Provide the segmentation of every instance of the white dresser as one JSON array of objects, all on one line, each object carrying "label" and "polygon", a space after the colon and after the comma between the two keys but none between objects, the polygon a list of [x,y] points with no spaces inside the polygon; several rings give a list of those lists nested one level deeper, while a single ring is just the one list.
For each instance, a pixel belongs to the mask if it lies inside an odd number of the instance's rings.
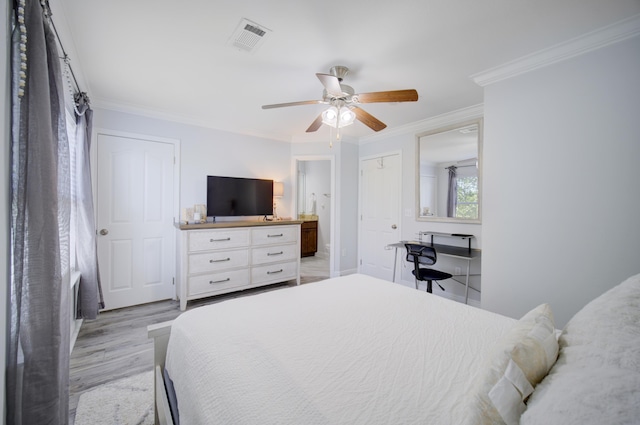
[{"label": "white dresser", "polygon": [[300,221],[276,221],[272,222],[229,222],[192,225],[180,225],[178,232],[178,274],[176,289],[181,311],[186,309],[187,301],[296,279],[296,284],[300,284]]}]

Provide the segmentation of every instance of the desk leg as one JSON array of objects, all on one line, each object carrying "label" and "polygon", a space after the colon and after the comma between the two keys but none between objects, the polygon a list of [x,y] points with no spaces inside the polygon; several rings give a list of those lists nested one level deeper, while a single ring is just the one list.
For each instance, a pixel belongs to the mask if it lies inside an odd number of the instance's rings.
[{"label": "desk leg", "polygon": [[396,273],[397,259],[397,255],[398,247],[395,247],[394,259],[393,276],[392,282],[396,283],[395,282]]},{"label": "desk leg", "polygon": [[465,304],[468,304],[468,296],[469,286],[470,268],[471,260],[468,260],[467,263],[466,276],[465,287],[466,285],[465,294]]}]

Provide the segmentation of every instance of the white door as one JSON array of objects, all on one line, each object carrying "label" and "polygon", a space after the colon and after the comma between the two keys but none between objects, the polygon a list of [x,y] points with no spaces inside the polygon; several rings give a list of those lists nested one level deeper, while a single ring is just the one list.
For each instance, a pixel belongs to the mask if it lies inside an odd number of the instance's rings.
[{"label": "white door", "polygon": [[393,280],[394,250],[384,249],[389,244],[398,242],[400,233],[399,224],[400,212],[401,174],[400,154],[394,154],[377,158],[362,160],[360,165],[361,169],[360,196],[361,200],[360,251],[360,272],[387,280]]},{"label": "white door", "polygon": [[106,310],[172,298],[175,294],[174,286],[175,252],[175,231],[173,226],[174,182],[174,144],[112,135],[98,134],[97,175],[97,203],[98,257]]}]

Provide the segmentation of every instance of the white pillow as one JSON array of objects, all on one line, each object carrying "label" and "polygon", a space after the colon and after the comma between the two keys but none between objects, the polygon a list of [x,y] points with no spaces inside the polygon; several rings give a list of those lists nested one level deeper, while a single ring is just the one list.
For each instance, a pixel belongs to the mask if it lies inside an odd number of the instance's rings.
[{"label": "white pillow", "polygon": [[548,304],[542,304],[524,315],[500,342],[476,381],[471,394],[471,403],[467,424],[518,424],[520,416],[525,409],[525,400],[533,392],[534,388],[546,375],[557,358],[558,348],[552,311]]},{"label": "white pillow", "polygon": [[639,424],[640,417],[640,273],[608,291],[585,306],[568,322],[560,338],[560,354],[556,363],[547,376],[537,387],[527,404],[527,409],[521,418],[522,425],[562,425]]}]

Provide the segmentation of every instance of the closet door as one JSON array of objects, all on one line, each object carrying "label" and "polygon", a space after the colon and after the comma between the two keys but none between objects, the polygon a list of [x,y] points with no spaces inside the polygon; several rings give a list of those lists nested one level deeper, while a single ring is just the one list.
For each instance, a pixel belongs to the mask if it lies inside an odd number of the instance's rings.
[{"label": "closet door", "polygon": [[388,244],[400,241],[400,223],[401,163],[399,154],[391,154],[370,159],[361,159],[360,200],[360,251],[359,272],[391,281],[393,277],[394,251],[385,249]]},{"label": "closet door", "polygon": [[174,187],[174,144],[105,134],[97,134],[97,204],[98,254],[105,306],[107,310],[172,298],[176,295],[173,283],[175,267],[175,239],[173,223]]}]

